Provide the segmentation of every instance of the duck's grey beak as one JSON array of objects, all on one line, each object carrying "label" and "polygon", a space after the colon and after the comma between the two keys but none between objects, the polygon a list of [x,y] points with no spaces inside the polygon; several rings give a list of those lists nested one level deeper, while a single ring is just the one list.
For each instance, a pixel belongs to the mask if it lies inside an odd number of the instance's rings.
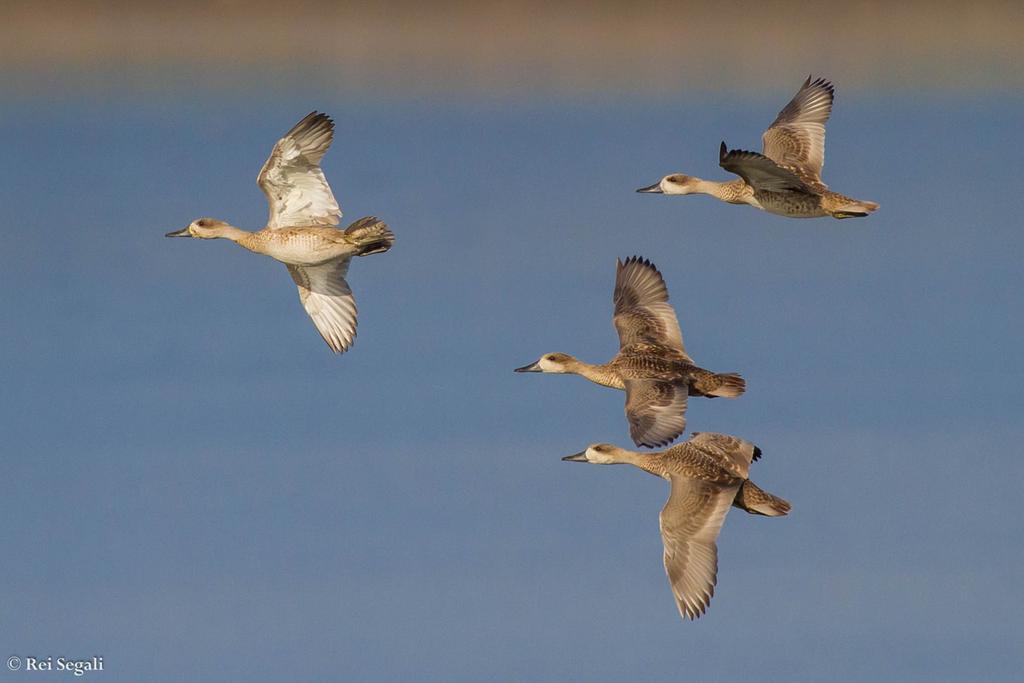
[{"label": "duck's grey beak", "polygon": [[578,453],[567,456],[561,458],[562,461],[577,462],[587,462],[586,453],[587,452],[583,451]]},{"label": "duck's grey beak", "polygon": [[637,189],[636,192],[641,193],[663,193],[661,187],[660,180],[659,182],[647,187]]},{"label": "duck's grey beak", "polygon": [[514,372],[520,373],[525,372],[543,372],[539,364],[539,361],[538,361],[531,364],[521,367],[514,369]]},{"label": "duck's grey beak", "polygon": [[166,233],[164,237],[191,237],[189,230],[189,226],[187,226],[180,230]]}]

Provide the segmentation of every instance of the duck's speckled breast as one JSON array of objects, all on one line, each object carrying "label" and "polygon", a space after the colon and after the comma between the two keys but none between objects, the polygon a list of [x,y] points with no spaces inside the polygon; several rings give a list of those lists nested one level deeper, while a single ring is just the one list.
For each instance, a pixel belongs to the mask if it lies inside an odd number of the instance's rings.
[{"label": "duck's speckled breast", "polygon": [[802,192],[780,192],[756,191],[755,197],[765,211],[778,215],[789,217],[804,218],[822,217],[830,214],[822,208],[821,196]]},{"label": "duck's speckled breast", "polygon": [[659,379],[669,381],[685,380],[698,368],[684,360],[682,356],[673,350],[646,344],[636,344],[622,349],[610,364],[623,379]]},{"label": "duck's speckled breast", "polygon": [[707,481],[726,486],[739,486],[744,479],[726,469],[714,459],[694,448],[691,444],[684,442],[673,447],[665,452],[664,467],[669,474],[677,474],[688,478]]},{"label": "duck's speckled breast", "polygon": [[291,228],[265,229],[254,233],[242,246],[275,259],[286,264],[302,266],[315,266],[354,253],[355,249],[346,241],[343,231],[333,228],[312,227],[308,228]]}]

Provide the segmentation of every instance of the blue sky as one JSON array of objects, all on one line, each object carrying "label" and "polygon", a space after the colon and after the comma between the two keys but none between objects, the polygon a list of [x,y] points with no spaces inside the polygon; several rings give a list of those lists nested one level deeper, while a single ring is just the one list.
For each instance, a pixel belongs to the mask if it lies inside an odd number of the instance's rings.
[{"label": "blue sky", "polygon": [[[651,197],[632,192],[673,170],[716,179],[718,141],[751,149],[802,76],[768,96],[600,97],[553,101],[442,100],[238,89],[225,99],[120,92],[104,98],[21,98],[0,114],[6,150],[0,181],[9,224],[0,257],[0,406],[5,494],[0,500],[0,647],[5,655],[105,656],[104,680],[679,680],[761,676],[776,680],[1014,680],[1022,665],[1020,492],[1022,285],[1020,98],[844,92],[840,72],[823,176],[835,190],[882,204],[867,221],[789,220],[699,197]],[[657,515],[668,493],[664,482],[627,468],[582,467],[558,460],[594,441],[629,444],[621,394],[569,377],[515,375],[510,370],[554,350],[601,362],[616,351],[610,317],[615,258],[634,254],[653,259],[667,280],[690,353],[709,369],[742,372],[750,389],[740,401],[691,401],[689,427],[744,436],[765,450],[751,477],[795,505],[787,519],[754,518],[733,510],[720,537],[719,585],[708,614],[694,624],[680,621],[662,570]],[[354,261],[349,277],[360,308],[359,336],[351,353],[333,357],[303,313],[285,267],[222,242],[166,240],[163,234],[205,214],[260,228],[267,210],[254,178],[276,138],[312,108],[333,114],[339,131],[323,165],[348,220],[375,213],[398,235],[392,252]]]}]

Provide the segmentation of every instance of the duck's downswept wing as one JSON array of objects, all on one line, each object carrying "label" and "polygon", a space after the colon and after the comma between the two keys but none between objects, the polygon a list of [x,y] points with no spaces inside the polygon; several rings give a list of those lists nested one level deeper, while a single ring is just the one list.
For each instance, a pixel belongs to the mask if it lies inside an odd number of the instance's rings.
[{"label": "duck's downswept wing", "polygon": [[334,123],[327,115],[313,111],[298,123],[277,142],[257,178],[258,184],[268,199],[269,207],[268,228],[319,226],[336,226],[343,214],[319,165],[333,138]]},{"label": "duck's downswept wing", "polygon": [[794,97],[780,112],[775,120],[762,136],[764,155],[782,166],[796,169],[800,173],[819,183],[824,162],[825,124],[830,116],[834,98],[834,87],[828,80],[821,78],[813,80],[810,75]]},{"label": "duck's downswept wing", "polygon": [[745,182],[756,190],[776,192],[787,192],[794,191],[815,194],[815,188],[790,169],[784,168],[771,159],[759,153],[742,150],[729,150],[724,140],[720,148],[720,167],[742,177]]},{"label": "duck's downswept wing", "polygon": [[297,286],[301,303],[328,346],[336,353],[341,353],[347,350],[352,344],[356,335],[357,313],[355,299],[345,278],[349,264],[349,260],[336,260],[317,266],[300,266],[288,265],[288,270]]},{"label": "duck's downswept wing", "polygon": [[613,296],[614,307],[613,322],[620,340],[620,348],[639,342],[647,342],[669,347],[681,352],[687,361],[692,362],[685,350],[679,325],[674,309],[668,302],[669,294],[663,278],[655,266],[645,259],[633,255],[624,261],[617,260],[616,281]]},{"label": "duck's downswept wing", "polygon": [[754,444],[740,438],[724,434],[705,432],[694,432],[688,440],[681,445],[695,448],[714,459],[719,465],[734,475],[744,479],[748,478],[750,464],[760,458],[762,452]]},{"label": "duck's downswept wing", "polygon": [[685,384],[676,384],[666,381],[646,379],[628,379],[624,381],[626,394],[625,412],[630,428],[630,436],[638,446],[657,447],[668,445],[685,431],[688,388]]},{"label": "duck's downswept wing", "polygon": [[670,496],[660,514],[660,525],[664,546],[664,566],[681,615],[692,620],[696,619],[705,612],[712,597],[717,580],[717,551],[716,540],[739,485],[728,485],[672,474]]}]

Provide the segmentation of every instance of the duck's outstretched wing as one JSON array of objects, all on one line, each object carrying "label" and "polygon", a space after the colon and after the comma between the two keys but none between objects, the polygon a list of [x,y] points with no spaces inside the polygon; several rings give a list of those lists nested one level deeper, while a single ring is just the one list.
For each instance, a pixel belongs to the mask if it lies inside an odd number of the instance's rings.
[{"label": "duck's outstretched wing", "polygon": [[616,281],[613,297],[614,305],[613,323],[618,333],[621,348],[640,342],[652,343],[672,348],[682,353],[686,360],[691,361],[685,350],[679,325],[674,309],[668,302],[669,295],[663,278],[655,266],[645,259],[634,255],[623,261],[617,260]]},{"label": "duck's outstretched wing", "polygon": [[809,75],[802,87],[790,102],[781,111],[775,120],[763,135],[763,154],[778,164],[796,170],[800,175],[820,183],[824,161],[825,125],[830,115],[834,99],[834,87],[828,80],[821,78],[812,80]]},{"label": "duck's outstretched wing", "polygon": [[771,159],[759,153],[741,150],[729,150],[724,140],[720,148],[720,167],[742,177],[745,182],[756,190],[776,192],[801,192],[815,194],[815,188],[790,169],[784,168]]},{"label": "duck's outstretched wing", "polygon": [[716,541],[725,518],[738,489],[738,484],[729,486],[714,482],[672,474],[670,496],[660,514],[660,525],[664,546],[664,565],[681,616],[694,620],[704,613],[713,595],[717,579],[717,550]]},{"label": "duck's outstretched wing", "polygon": [[687,405],[688,387],[684,384],[676,384],[666,381],[647,379],[628,379],[624,381],[626,394],[625,412],[630,428],[631,437],[638,446],[657,447],[667,445],[684,432],[686,423],[685,413]]},{"label": "duck's outstretched wing", "polygon": [[343,214],[319,165],[333,138],[334,122],[325,114],[312,112],[298,123],[277,142],[257,178],[258,184],[267,197],[269,205],[268,228],[319,226],[335,226]]},{"label": "duck's outstretched wing", "polygon": [[301,266],[287,265],[289,272],[298,287],[300,301],[319,332],[333,352],[340,353],[346,351],[352,344],[356,335],[357,317],[357,309],[353,294],[345,278],[350,260],[342,259],[315,266]]}]

